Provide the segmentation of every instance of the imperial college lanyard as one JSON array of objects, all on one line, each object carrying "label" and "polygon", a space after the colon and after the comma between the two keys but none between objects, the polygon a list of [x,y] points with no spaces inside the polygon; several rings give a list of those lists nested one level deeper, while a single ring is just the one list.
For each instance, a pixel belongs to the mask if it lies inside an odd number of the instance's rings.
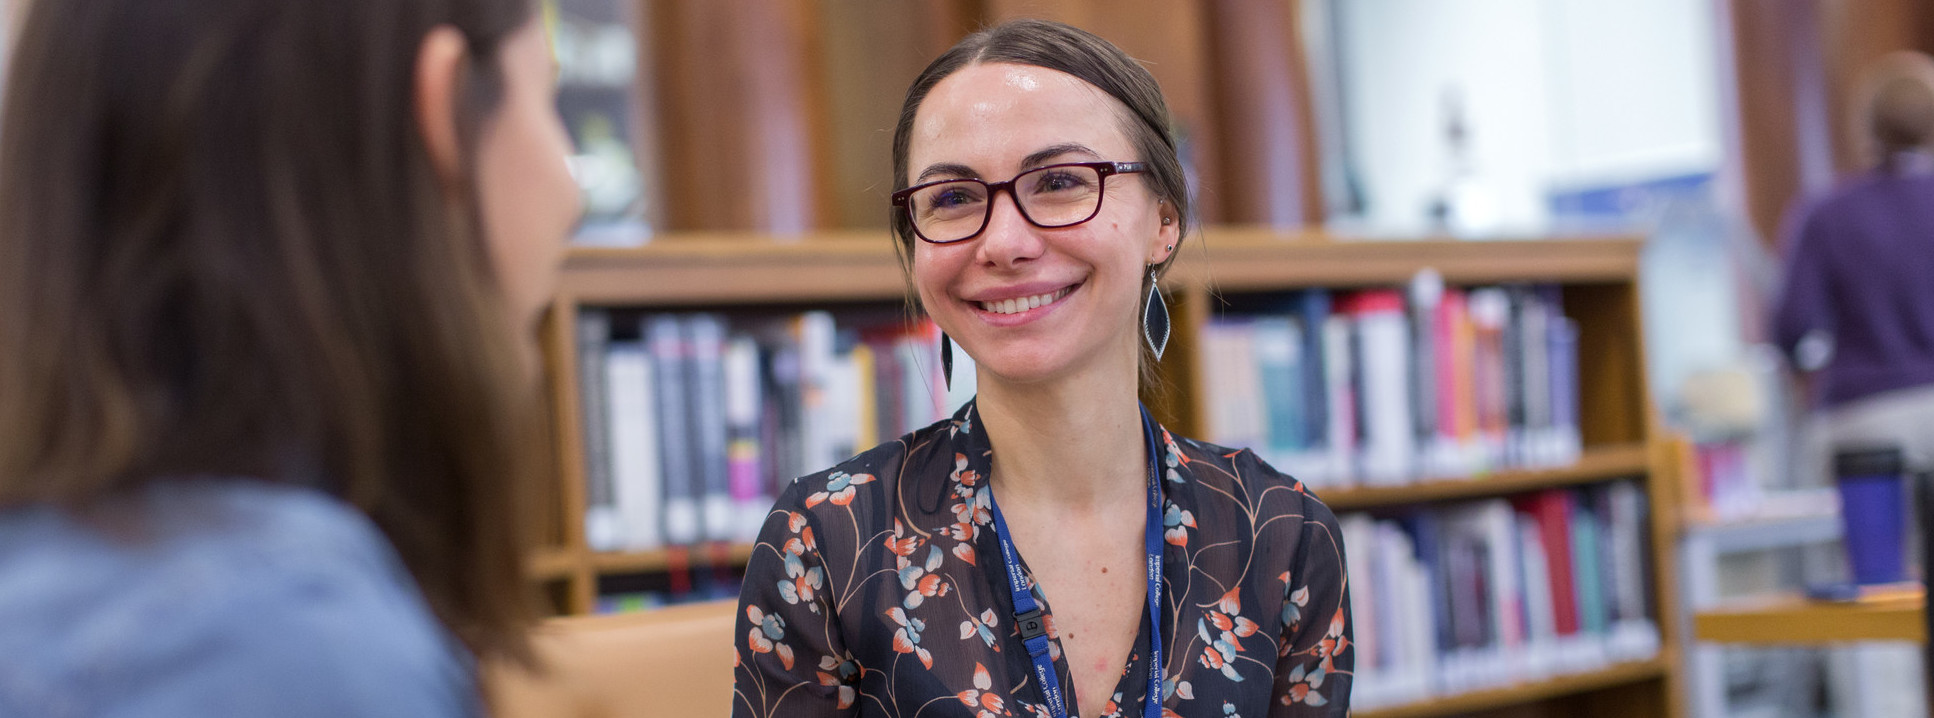
[{"label": "imperial college lanyard", "polygon": [[[1144,703],[1144,718],[1161,718],[1163,698],[1163,670],[1160,598],[1163,551],[1162,499],[1159,468],[1161,463],[1153,422],[1144,408],[1142,414],[1148,462],[1148,503],[1146,537],[1147,603],[1145,611],[1151,628],[1148,687]],[[1012,595],[1016,623],[1034,666],[1035,675],[1052,718],[1067,718],[1066,704],[1049,652],[1049,641],[1040,608],[1031,594],[1002,514],[989,490],[989,504]]]}]

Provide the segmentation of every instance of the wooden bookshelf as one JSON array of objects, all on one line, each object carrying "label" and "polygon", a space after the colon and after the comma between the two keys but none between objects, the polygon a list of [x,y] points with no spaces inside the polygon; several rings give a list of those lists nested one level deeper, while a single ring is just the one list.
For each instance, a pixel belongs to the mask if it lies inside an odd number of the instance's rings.
[{"label": "wooden bookshelf", "polygon": [[[689,566],[711,566],[719,563],[717,549],[710,547],[697,547],[683,550],[661,550],[626,552],[594,552],[590,554],[591,569],[600,574],[652,573],[670,570],[677,560],[676,554],[683,551],[683,562]],[[723,548],[725,564],[735,566],[743,566],[749,561],[753,547],[748,544],[734,544]]]},{"label": "wooden bookshelf", "polygon": [[541,581],[563,580],[569,578],[578,571],[580,562],[577,554],[569,549],[551,548],[534,551],[527,559],[526,570],[533,579]]},{"label": "wooden bookshelf", "polygon": [[[1500,471],[1479,477],[1433,480],[1402,486],[1317,490],[1336,511],[1351,511],[1482,498],[1628,478],[1639,480],[1649,498],[1652,592],[1665,652],[1658,659],[1357,714],[1378,717],[1455,715],[1530,716],[1613,715],[1680,716],[1674,552],[1678,513],[1673,459],[1647,397],[1637,283],[1640,241],[1627,237],[1463,241],[1448,239],[1392,240],[1237,227],[1210,227],[1187,244],[1175,271],[1163,283],[1175,322],[1173,343],[1161,367],[1165,392],[1144,397],[1160,420],[1180,435],[1200,435],[1202,378],[1193,339],[1226,298],[1322,286],[1340,289],[1399,286],[1424,269],[1434,270],[1452,285],[1553,281],[1564,286],[1564,312],[1578,323],[1584,456],[1568,467]],[[532,559],[533,576],[552,586],[559,613],[590,613],[603,577],[673,571],[679,562],[669,551],[597,553],[586,549],[580,520],[585,493],[574,327],[579,306],[679,310],[780,310],[872,306],[890,310],[904,306],[908,291],[890,236],[884,230],[851,230],[782,237],[732,232],[664,234],[637,248],[582,248],[571,250],[550,319],[546,351],[560,450],[555,524],[564,546]],[[697,569],[722,560],[714,547],[695,547],[683,559]],[[749,560],[750,546],[726,547],[722,559],[735,567]]]},{"label": "wooden bookshelf", "polygon": [[[1582,695],[1606,689],[1658,681],[1670,675],[1669,662],[1656,659],[1648,661],[1615,664],[1602,669],[1583,673],[1564,675],[1503,687],[1450,695],[1437,696],[1407,704],[1351,711],[1356,718],[1433,718],[1441,716],[1458,716]],[[1632,713],[1628,715],[1651,715],[1647,713]]]},{"label": "wooden bookshelf", "polygon": [[1755,644],[1819,644],[1858,641],[1906,641],[1925,643],[1927,639],[1924,592],[1910,591],[1840,602],[1819,601],[1797,596],[1785,596],[1732,604],[1714,610],[1695,613],[1693,617],[1693,639],[1704,642]]},{"label": "wooden bookshelf", "polygon": [[1647,473],[1649,457],[1647,447],[1641,443],[1589,448],[1576,463],[1568,466],[1537,469],[1507,470],[1472,477],[1435,479],[1401,485],[1323,489],[1315,490],[1327,506],[1336,511],[1352,511],[1406,504],[1484,498],[1633,477],[1642,477]]}]

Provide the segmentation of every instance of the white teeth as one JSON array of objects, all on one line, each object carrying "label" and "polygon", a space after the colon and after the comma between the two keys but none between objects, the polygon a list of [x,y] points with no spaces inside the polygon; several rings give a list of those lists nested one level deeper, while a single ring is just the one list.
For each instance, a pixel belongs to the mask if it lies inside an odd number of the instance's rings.
[{"label": "white teeth", "polygon": [[984,311],[1000,314],[1012,314],[1051,304],[1065,296],[1071,290],[1063,289],[1051,293],[1022,298],[1002,300],[989,302],[985,301],[978,303]]}]

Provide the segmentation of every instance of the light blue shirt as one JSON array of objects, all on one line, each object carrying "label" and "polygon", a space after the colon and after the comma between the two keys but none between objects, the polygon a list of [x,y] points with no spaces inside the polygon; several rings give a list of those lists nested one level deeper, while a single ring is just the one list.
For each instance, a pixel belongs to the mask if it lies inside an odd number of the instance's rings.
[{"label": "light blue shirt", "polygon": [[38,506],[0,511],[0,717],[271,716],[278,718],[374,716],[425,718],[482,714],[469,653],[437,623],[385,538],[362,513],[315,490],[236,480],[195,480],[165,483],[79,514]]}]

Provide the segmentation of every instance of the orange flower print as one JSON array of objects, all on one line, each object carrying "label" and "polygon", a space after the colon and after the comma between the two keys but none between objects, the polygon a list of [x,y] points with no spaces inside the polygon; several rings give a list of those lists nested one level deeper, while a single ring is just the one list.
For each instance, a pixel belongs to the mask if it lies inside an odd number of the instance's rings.
[{"label": "orange flower print", "polygon": [[857,679],[860,673],[860,668],[850,654],[843,653],[839,656],[822,656],[817,673],[819,684],[826,687],[838,686],[838,708],[843,710],[852,707],[856,701],[856,690],[852,685]]},{"label": "orange flower print", "polygon": [[1339,608],[1329,625],[1325,636],[1318,644],[1318,652],[1321,657],[1321,670],[1326,670],[1333,665],[1333,658],[1349,647],[1350,643],[1349,639],[1342,635],[1345,622],[1343,610]]},{"label": "orange flower print", "polygon": [[955,466],[950,475],[950,480],[956,485],[954,491],[956,496],[965,497],[972,493],[981,478],[978,472],[969,469],[969,462],[967,456],[961,453],[955,453]]},{"label": "orange flower print", "polygon": [[855,495],[854,486],[874,482],[876,478],[870,474],[851,474],[835,471],[828,478],[827,490],[810,494],[804,502],[808,509],[830,499],[833,504],[841,506],[849,505]]},{"label": "orange flower print", "polygon": [[1259,625],[1253,621],[1244,617],[1225,614],[1219,611],[1210,611],[1207,615],[1209,622],[1221,631],[1239,637],[1248,637],[1255,634],[1259,629]]},{"label": "orange flower print", "polygon": [[978,710],[977,718],[992,718],[1005,715],[1002,697],[991,692],[992,684],[991,677],[985,666],[977,662],[972,680],[974,688],[959,692],[956,696],[969,710]]},{"label": "orange flower print", "polygon": [[1291,683],[1290,687],[1279,699],[1282,705],[1289,706],[1299,703],[1318,707],[1326,705],[1328,701],[1317,689],[1321,689],[1326,673],[1320,666],[1315,672],[1307,672],[1305,666],[1297,665],[1288,676]]},{"label": "orange flower print", "polygon": [[816,596],[816,592],[823,584],[823,569],[817,565],[809,569],[805,568],[799,554],[787,552],[784,557],[783,562],[787,578],[778,582],[778,588],[782,598],[789,604],[797,605],[803,602],[814,614],[820,611]]},{"label": "orange flower print", "polygon": [[962,499],[951,506],[956,522],[978,526],[991,524],[991,496],[985,487],[968,488],[964,485],[956,487],[956,494]]},{"label": "orange flower print", "polygon": [[998,616],[991,608],[982,611],[978,617],[970,615],[968,619],[960,624],[960,639],[964,641],[973,636],[978,636],[985,645],[997,652],[1001,650],[992,629],[998,625]]},{"label": "orange flower print", "polygon": [[931,653],[919,645],[921,633],[926,627],[924,621],[911,617],[905,609],[896,606],[888,610],[884,615],[899,626],[893,637],[893,649],[899,653],[915,654],[926,668],[931,669],[933,662]]},{"label": "orange flower print", "polygon": [[926,598],[944,596],[950,588],[939,575],[933,572],[939,569],[944,561],[945,554],[936,546],[929,546],[929,554],[923,566],[908,565],[901,568],[898,572],[902,586],[909,592],[902,601],[907,609],[918,608]]},{"label": "orange flower print", "polygon": [[1162,433],[1162,437],[1165,448],[1164,464],[1165,468],[1165,477],[1170,483],[1185,483],[1179,468],[1190,463],[1189,459],[1180,451],[1173,438],[1165,428]]},{"label": "orange flower print", "polygon": [[1164,523],[1165,529],[1164,536],[1167,543],[1181,547],[1186,547],[1188,542],[1188,529],[1198,527],[1192,512],[1179,508],[1174,502],[1168,501],[1164,516]]},{"label": "orange flower print", "polygon": [[1121,705],[1123,698],[1121,692],[1116,692],[1111,699],[1104,703],[1100,718],[1122,718],[1122,712]]},{"label": "orange flower print", "polygon": [[780,616],[763,612],[758,606],[748,606],[746,611],[748,619],[755,625],[748,633],[748,648],[755,653],[773,653],[778,656],[786,670],[791,670],[794,662],[794,654],[792,648],[783,642],[785,622]]},{"label": "orange flower print", "polygon": [[[1310,594],[1308,586],[1298,588],[1290,593],[1282,611],[1283,633],[1285,640],[1299,629],[1302,616],[1302,609],[1308,606]],[[1288,573],[1284,572],[1283,579],[1287,583]]]},{"label": "orange flower print", "polygon": [[[1242,638],[1252,636],[1259,630],[1259,626],[1249,619],[1215,610],[1210,610],[1204,619],[1198,619],[1198,635],[1207,647],[1199,660],[1203,666],[1219,671],[1232,681],[1239,682],[1245,680],[1236,669],[1237,654],[1245,650],[1241,643]],[[1232,602],[1233,590],[1220,603],[1225,606]],[[1210,628],[1213,624],[1217,632],[1212,636]]]},{"label": "orange flower print", "polygon": [[955,538],[957,542],[951,550],[952,555],[970,565],[977,565],[977,554],[971,542],[978,533],[978,527],[969,528],[967,524],[955,524],[956,534],[965,533],[967,538]]},{"label": "orange flower print", "polygon": [[1231,589],[1222,596],[1215,604],[1218,609],[1225,613],[1234,614],[1239,613],[1240,609],[1240,603],[1239,594],[1242,587],[1238,586]]},{"label": "orange flower print", "polygon": [[904,569],[909,563],[908,559],[920,545],[920,538],[916,536],[906,536],[904,525],[897,517],[894,521],[894,527],[891,535],[885,538],[884,542],[886,546],[897,558],[898,568]]}]

